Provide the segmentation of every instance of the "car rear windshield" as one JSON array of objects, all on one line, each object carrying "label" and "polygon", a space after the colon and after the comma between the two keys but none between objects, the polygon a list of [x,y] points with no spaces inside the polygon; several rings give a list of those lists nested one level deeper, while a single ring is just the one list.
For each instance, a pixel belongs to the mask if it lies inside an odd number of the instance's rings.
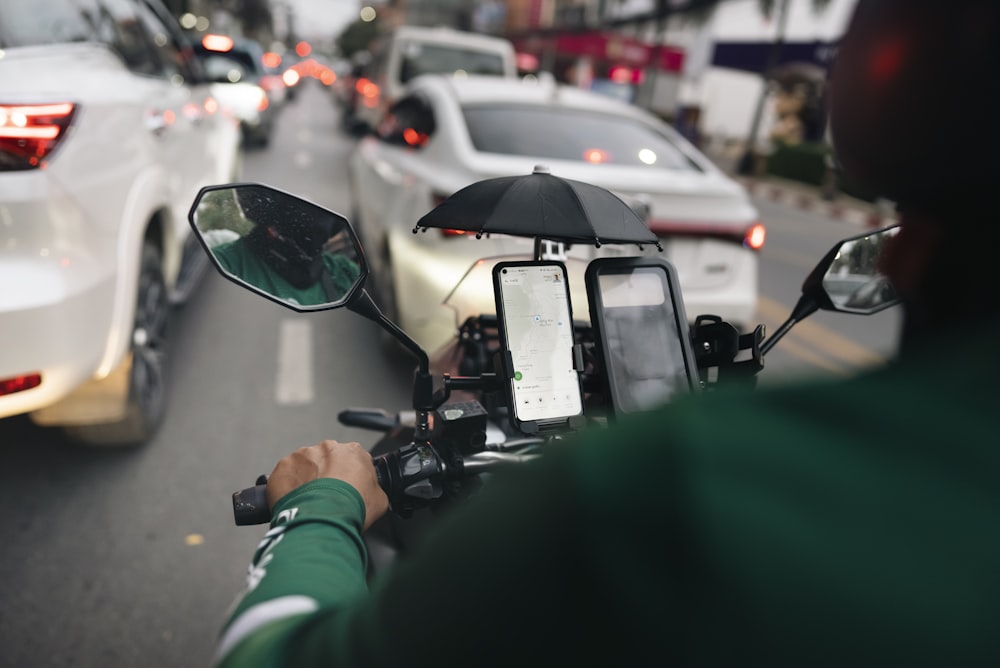
[{"label": "car rear windshield", "polygon": [[463,71],[469,74],[494,75],[504,76],[504,62],[500,53],[452,46],[411,42],[403,45],[400,72],[400,81],[404,83],[417,76],[425,74],[449,74],[458,71]]},{"label": "car rear windshield", "polygon": [[578,110],[505,105],[501,106],[468,106],[463,111],[473,144],[479,152],[617,165],[644,166],[679,170],[702,171],[700,167],[683,153],[668,137],[649,125],[630,118]]}]

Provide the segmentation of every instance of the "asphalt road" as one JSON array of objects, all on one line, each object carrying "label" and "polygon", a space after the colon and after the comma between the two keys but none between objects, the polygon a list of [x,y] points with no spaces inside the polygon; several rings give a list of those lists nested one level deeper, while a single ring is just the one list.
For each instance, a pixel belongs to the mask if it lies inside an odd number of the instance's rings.
[{"label": "asphalt road", "polygon": [[[99,451],[76,448],[54,431],[34,428],[24,417],[0,421],[0,467],[4,472],[0,500],[8,518],[0,559],[0,666],[189,666],[209,663],[217,630],[241,584],[245,568],[262,530],[233,527],[229,494],[269,470],[283,453],[326,437],[373,443],[372,434],[339,426],[335,413],[346,406],[408,407],[410,370],[405,362],[382,354],[375,325],[345,310],[301,316],[264,301],[211,274],[188,304],[175,311],[171,327],[171,403],[164,429],[147,446],[131,451]],[[343,159],[352,144],[338,132],[336,106],[318,87],[309,86],[283,112],[271,147],[246,154],[244,177],[286,189],[341,212],[350,210]],[[803,373],[839,376],[891,355],[896,326],[895,315],[870,317],[821,314],[794,331],[769,356],[766,376],[776,381]],[[784,207],[758,202],[771,234],[761,267],[761,317],[772,330],[794,302],[803,277],[835,240],[861,230]]]}]

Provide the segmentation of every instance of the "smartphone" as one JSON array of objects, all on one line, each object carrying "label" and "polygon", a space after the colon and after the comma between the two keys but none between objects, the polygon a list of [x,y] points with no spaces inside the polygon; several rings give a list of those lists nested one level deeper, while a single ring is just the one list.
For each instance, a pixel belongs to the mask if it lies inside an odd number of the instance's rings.
[{"label": "smartphone", "polygon": [[696,391],[700,385],[689,334],[689,329],[675,270],[668,262],[656,257],[631,257],[627,258],[601,258],[591,262],[585,275],[591,318],[606,376],[612,416],[649,410],[665,403],[677,395]]},{"label": "smartphone", "polygon": [[493,269],[494,290],[502,350],[509,351],[512,367],[508,370],[512,376],[507,386],[512,423],[521,430],[531,432],[567,426],[574,417],[582,415],[583,405],[579,372],[574,363],[574,333],[566,267],[559,261],[519,261],[498,263]]}]

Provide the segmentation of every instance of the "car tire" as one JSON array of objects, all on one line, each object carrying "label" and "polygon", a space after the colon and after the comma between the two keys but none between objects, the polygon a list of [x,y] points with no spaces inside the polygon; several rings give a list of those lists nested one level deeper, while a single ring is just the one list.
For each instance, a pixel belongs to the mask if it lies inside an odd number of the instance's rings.
[{"label": "car tire", "polygon": [[167,397],[166,368],[167,360],[166,333],[170,307],[163,275],[161,254],[155,243],[148,239],[143,244],[137,292],[137,302],[131,337],[131,361],[125,417],[115,422],[67,427],[67,433],[74,440],[87,445],[102,447],[134,447],[146,442],[155,434],[165,415]]}]

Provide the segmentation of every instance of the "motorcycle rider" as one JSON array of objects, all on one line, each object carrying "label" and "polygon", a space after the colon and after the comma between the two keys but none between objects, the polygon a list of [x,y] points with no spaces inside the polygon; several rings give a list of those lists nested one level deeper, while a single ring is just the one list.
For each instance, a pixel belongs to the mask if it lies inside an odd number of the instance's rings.
[{"label": "motorcycle rider", "polygon": [[246,235],[236,240],[213,247],[211,252],[226,271],[282,299],[301,305],[318,305],[338,302],[347,296],[361,274],[356,257],[349,257],[348,253],[353,247],[351,243],[344,245],[348,252],[330,252],[336,237],[347,236],[345,224],[325,210],[299,203],[295,199],[277,197],[262,189],[245,188],[236,192],[243,215],[255,225]]},{"label": "motorcycle rider", "polygon": [[574,444],[502,476],[440,523],[421,545],[366,588],[362,531],[387,509],[368,454],[357,444],[330,441],[294,452],[277,463],[267,486],[274,522],[253,560],[248,588],[221,637],[218,658],[224,666],[275,665],[397,666],[628,665],[995,665],[1000,654],[1000,579],[1000,452],[995,441],[1000,357],[994,337],[1000,317],[994,265],[1000,232],[990,188],[1000,147],[987,110],[999,87],[992,67],[1000,62],[1000,6],[987,0],[859,0],[835,64],[831,111],[835,143],[847,173],[899,202],[902,227],[883,266],[905,302],[899,361],[845,381],[681,398],[660,411],[587,432]]}]

